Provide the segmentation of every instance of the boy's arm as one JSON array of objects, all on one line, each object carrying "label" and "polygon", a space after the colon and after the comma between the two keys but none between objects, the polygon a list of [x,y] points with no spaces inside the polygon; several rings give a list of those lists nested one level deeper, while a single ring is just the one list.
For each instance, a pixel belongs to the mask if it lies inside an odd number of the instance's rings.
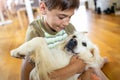
[{"label": "boy's arm", "polygon": [[[68,63],[70,64],[65,67],[54,71],[50,74],[49,73],[49,77],[53,80],[63,80],[68,78],[74,75],[74,74],[82,72],[84,69],[85,65],[82,60],[78,59],[77,56],[73,56],[71,59],[70,63]],[[31,71],[34,67],[34,65],[30,64],[26,58],[25,60],[23,60],[22,68],[21,75],[21,80],[29,80],[29,75]]]},{"label": "boy's arm", "polygon": [[93,69],[88,69],[88,70],[82,73],[78,78],[78,80],[101,80],[100,77],[99,77],[95,74]]},{"label": "boy's arm", "polygon": [[31,71],[34,67],[34,65],[27,61],[29,60],[26,59],[24,60],[23,60],[21,72],[21,80],[29,80],[29,76]]}]

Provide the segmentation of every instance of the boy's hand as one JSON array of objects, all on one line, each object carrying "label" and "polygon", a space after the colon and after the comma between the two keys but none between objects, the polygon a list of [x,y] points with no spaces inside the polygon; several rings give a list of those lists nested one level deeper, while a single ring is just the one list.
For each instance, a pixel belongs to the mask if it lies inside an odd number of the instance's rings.
[{"label": "boy's hand", "polygon": [[93,72],[92,69],[88,69],[88,70],[81,74],[78,78],[78,80],[92,80],[91,77]]},{"label": "boy's hand", "polygon": [[100,78],[93,73],[93,69],[88,69],[88,70],[84,72],[84,73],[79,76],[78,80],[102,80]]},{"label": "boy's hand", "polygon": [[91,77],[92,79],[93,80],[101,80],[99,77],[94,74],[93,73]]},{"label": "boy's hand", "polygon": [[84,63],[83,62],[79,57],[74,55],[73,57],[72,55],[72,57],[69,64],[75,65],[73,66],[77,68],[76,69],[77,73],[80,73],[84,71],[85,67],[86,64]]}]

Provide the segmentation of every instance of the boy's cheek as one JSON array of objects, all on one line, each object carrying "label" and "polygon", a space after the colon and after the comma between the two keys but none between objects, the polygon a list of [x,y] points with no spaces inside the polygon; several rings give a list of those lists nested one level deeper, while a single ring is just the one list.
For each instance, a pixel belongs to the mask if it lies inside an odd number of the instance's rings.
[{"label": "boy's cheek", "polygon": [[55,24],[59,26],[62,24],[62,21],[58,21],[58,19]]}]

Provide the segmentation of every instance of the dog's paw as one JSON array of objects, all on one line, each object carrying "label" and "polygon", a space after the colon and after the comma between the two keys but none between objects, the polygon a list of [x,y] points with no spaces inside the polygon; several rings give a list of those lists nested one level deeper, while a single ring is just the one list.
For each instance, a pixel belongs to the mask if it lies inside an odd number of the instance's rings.
[{"label": "dog's paw", "polygon": [[104,57],[104,64],[108,63],[109,61],[107,57]]},{"label": "dog's paw", "polygon": [[14,51],[13,49],[10,53],[12,57],[19,58],[25,58],[25,55],[21,54],[16,48]]}]

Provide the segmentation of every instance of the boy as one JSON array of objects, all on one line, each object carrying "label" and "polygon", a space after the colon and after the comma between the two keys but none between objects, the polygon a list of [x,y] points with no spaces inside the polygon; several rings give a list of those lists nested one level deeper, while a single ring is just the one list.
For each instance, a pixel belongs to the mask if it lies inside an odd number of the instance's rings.
[{"label": "boy", "polygon": [[[73,25],[69,23],[71,17],[74,13],[74,10],[78,8],[79,6],[79,0],[41,0],[40,5],[40,9],[41,15],[42,13],[41,19],[33,21],[29,26],[26,33],[26,41],[30,40],[35,37],[45,37],[49,48],[52,48],[56,46],[58,42],[62,41],[64,39],[69,35],[73,33],[75,30],[74,26]],[[70,61],[69,65],[65,66],[65,67],[58,70],[53,71],[49,76],[51,79],[52,80],[64,80],[68,78],[77,73],[80,73],[84,71],[85,64],[84,64],[82,60],[78,59],[78,57],[77,56],[73,56]],[[29,76],[30,72],[34,67],[34,62],[27,57],[23,62],[21,76],[21,80],[29,80]],[[92,72],[93,71],[89,70],[82,75],[84,77],[79,77],[78,80],[84,79],[86,80],[90,80],[92,79],[91,74],[92,76]],[[41,43],[40,45],[42,46]]]}]

